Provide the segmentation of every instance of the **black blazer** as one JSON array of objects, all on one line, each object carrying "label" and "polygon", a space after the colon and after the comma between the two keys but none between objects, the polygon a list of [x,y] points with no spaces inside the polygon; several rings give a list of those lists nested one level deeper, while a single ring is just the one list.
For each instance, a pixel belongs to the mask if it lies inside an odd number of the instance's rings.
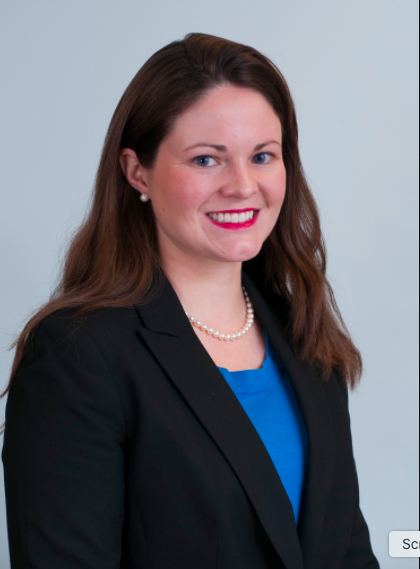
[{"label": "black blazer", "polygon": [[292,508],[269,454],[249,418],[193,330],[174,291],[166,279],[162,294],[147,304],[125,309],[99,309],[73,326],[68,311],[59,311],[43,320],[37,328],[8,396],[3,454],[11,564],[12,569],[375,569],[379,566],[371,550],[368,529],[359,508],[358,485],[352,449],[346,390],[334,376],[325,384],[313,368],[298,362],[288,345],[282,324],[282,301],[277,295],[261,292],[244,273],[244,282],[257,314],[288,373],[308,430],[310,450],[300,521],[296,529]]}]

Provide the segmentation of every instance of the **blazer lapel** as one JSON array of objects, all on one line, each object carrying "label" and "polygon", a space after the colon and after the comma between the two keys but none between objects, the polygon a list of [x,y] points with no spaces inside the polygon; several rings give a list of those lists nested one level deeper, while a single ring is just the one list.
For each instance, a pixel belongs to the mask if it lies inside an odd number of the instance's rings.
[{"label": "blazer lapel", "polygon": [[[304,569],[301,549],[291,504],[272,461],[261,439],[241,405],[194,332],[170,283],[166,280],[162,294],[146,305],[136,307],[144,326],[140,331],[141,337],[181,393],[229,463],[241,482],[264,528],[286,569]],[[256,313],[260,316],[257,306]],[[268,333],[273,334],[273,329]]]},{"label": "blazer lapel", "polygon": [[323,528],[334,471],[336,450],[336,445],[334,429],[324,393],[324,386],[317,372],[307,364],[298,361],[287,342],[285,330],[281,322],[282,313],[281,298],[272,293],[262,294],[247,275],[243,272],[243,282],[253,303],[255,312],[263,325],[274,348],[281,360],[287,372],[305,423],[309,440],[309,459],[298,528],[305,569],[312,567],[316,561],[316,550]]}]

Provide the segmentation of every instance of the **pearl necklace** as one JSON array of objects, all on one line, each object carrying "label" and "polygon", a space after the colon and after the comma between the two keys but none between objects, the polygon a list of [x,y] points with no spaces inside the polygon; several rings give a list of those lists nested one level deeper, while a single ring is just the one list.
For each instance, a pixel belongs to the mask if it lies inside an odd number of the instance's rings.
[{"label": "pearl necklace", "polygon": [[251,327],[254,321],[254,311],[253,306],[245,289],[245,287],[242,287],[244,296],[246,303],[246,321],[244,326],[237,332],[233,334],[224,334],[210,328],[196,319],[191,315],[186,312],[185,313],[192,325],[193,325],[217,339],[226,341],[238,339],[245,335]]}]

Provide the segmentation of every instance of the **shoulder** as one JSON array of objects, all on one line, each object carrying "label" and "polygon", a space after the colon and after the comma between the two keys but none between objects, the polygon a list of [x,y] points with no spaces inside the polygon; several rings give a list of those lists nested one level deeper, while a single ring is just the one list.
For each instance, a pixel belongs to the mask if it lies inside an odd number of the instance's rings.
[{"label": "shoulder", "polygon": [[139,320],[135,307],[123,308],[103,308],[81,313],[75,308],[58,310],[44,317],[31,331],[28,337],[25,349],[25,354],[20,366],[21,369],[38,361],[53,361],[57,363],[70,358],[82,360],[87,357],[91,362],[94,358],[99,360],[101,356],[105,360],[104,354],[124,343],[126,339],[134,336]]},{"label": "shoulder", "polygon": [[123,360],[119,346],[127,344],[124,337],[133,334],[134,326],[133,322],[138,321],[137,311],[133,308],[104,308],[81,314],[75,308],[58,310],[44,317],[32,330],[28,338],[24,356],[18,366],[11,385],[8,402],[8,416],[26,401],[31,408],[38,407],[48,413],[43,404],[49,401],[52,407],[59,409],[72,409],[76,413],[78,409],[98,409],[100,413],[109,412],[109,416],[115,416],[118,424],[124,425],[124,415],[118,402],[120,398],[120,384],[117,371],[119,367],[113,362]]},{"label": "shoulder", "polygon": [[29,340],[34,342],[38,339],[51,339],[54,343],[76,339],[78,336],[86,334],[91,335],[96,338],[105,337],[111,332],[129,333],[138,327],[139,320],[137,312],[134,306],[125,308],[110,307],[97,309],[82,313],[76,308],[62,309],[54,312],[46,316],[35,326],[30,335]]},{"label": "shoulder", "polygon": [[91,330],[93,321],[98,328],[113,325],[121,319],[120,309],[95,311],[83,318],[79,318],[75,309],[57,311],[43,318],[33,329],[28,340],[24,356],[20,362],[12,381],[6,405],[6,431],[9,443],[17,437],[27,436],[33,439],[30,431],[38,432],[43,440],[50,441],[51,431],[54,435],[54,445],[59,439],[59,432],[68,441],[78,433],[85,439],[87,431],[109,433],[115,440],[122,441],[125,436],[125,417],[119,388],[114,371],[110,366],[95,335],[97,330]]}]

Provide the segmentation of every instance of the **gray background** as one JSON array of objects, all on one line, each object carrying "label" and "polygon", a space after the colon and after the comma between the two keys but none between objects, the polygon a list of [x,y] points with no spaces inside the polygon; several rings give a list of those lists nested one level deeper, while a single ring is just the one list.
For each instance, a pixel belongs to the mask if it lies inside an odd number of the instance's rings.
[{"label": "gray background", "polygon": [[[147,58],[160,47],[195,30],[248,43],[270,56],[285,74],[297,105],[303,163],[320,207],[329,254],[329,274],[346,321],[366,361],[363,382],[351,399],[354,444],[360,479],[362,507],[370,526],[374,548],[384,569],[419,567],[416,559],[391,559],[387,556],[389,531],[418,529],[418,266],[417,262],[418,104],[418,0],[315,0],[241,0],[185,1],[181,4],[168,0],[141,2],[133,0],[1,1],[0,18],[1,89],[0,94],[0,165],[1,200],[0,215],[0,386],[6,386],[13,355],[5,350],[21,328],[29,312],[47,299],[55,279],[64,244],[86,209],[106,129],[114,109],[127,84]],[[9,567],[3,496],[0,492],[0,569]],[[4,401],[0,406],[0,420],[4,415]]]}]

